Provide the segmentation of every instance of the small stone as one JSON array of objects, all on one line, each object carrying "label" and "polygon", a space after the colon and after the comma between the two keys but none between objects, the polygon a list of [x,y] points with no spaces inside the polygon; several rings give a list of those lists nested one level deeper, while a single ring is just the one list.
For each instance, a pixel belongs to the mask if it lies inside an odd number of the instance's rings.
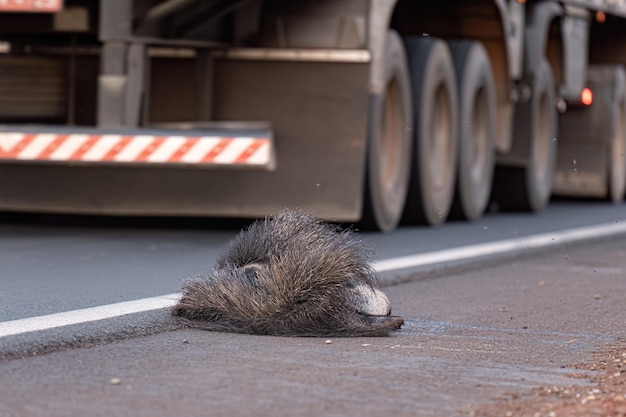
[{"label": "small stone", "polygon": [[538,285],[540,286],[544,286],[545,285],[545,281],[544,280],[540,280],[542,281],[539,281]]},{"label": "small stone", "polygon": [[581,404],[587,404],[587,403],[596,399],[595,395],[592,394],[582,399]]},{"label": "small stone", "polygon": [[621,372],[617,372],[613,374],[613,377],[617,377],[616,378],[621,376]]},{"label": "small stone", "polygon": [[364,347],[368,347],[372,345],[368,343],[367,343],[361,345]]},{"label": "small stone", "polygon": [[599,300],[603,297],[601,295],[597,294],[596,294],[593,296],[594,300]]},{"label": "small stone", "polygon": [[112,385],[119,385],[121,384],[121,380],[118,378],[111,378],[110,383]]},{"label": "small stone", "polygon": [[513,415],[512,411],[507,411],[505,414],[506,417],[512,417]]},{"label": "small stone", "polygon": [[332,344],[332,340],[328,339],[326,341],[325,339],[325,344]]}]

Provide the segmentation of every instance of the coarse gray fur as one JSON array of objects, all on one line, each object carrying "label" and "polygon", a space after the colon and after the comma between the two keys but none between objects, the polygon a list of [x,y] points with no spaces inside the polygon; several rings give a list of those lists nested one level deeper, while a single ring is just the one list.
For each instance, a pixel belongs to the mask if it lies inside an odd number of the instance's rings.
[{"label": "coarse gray fur", "polygon": [[189,280],[183,285],[182,296],[173,310],[173,314],[187,320],[191,324],[201,329],[272,335],[325,336],[332,335],[355,336],[383,336],[403,325],[403,318],[390,315],[391,309],[388,299],[376,286],[376,275],[368,260],[369,249],[352,233],[318,221],[305,212],[298,210],[283,210],[275,218],[257,221],[232,240],[209,276]]}]

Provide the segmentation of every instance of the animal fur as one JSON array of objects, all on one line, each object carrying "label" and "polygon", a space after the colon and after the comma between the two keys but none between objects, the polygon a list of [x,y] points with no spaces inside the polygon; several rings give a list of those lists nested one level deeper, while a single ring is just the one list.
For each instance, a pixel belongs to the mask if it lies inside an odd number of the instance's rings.
[{"label": "animal fur", "polygon": [[389,300],[376,286],[375,273],[368,260],[368,251],[354,234],[317,221],[309,215],[299,210],[284,210],[275,218],[258,221],[236,236],[219,259],[213,271],[208,277],[192,279],[184,284],[181,298],[173,310],[173,314],[188,320],[193,325],[207,330],[228,331],[257,334],[314,336],[331,335],[358,336],[384,336],[404,323],[402,317],[392,316]]}]

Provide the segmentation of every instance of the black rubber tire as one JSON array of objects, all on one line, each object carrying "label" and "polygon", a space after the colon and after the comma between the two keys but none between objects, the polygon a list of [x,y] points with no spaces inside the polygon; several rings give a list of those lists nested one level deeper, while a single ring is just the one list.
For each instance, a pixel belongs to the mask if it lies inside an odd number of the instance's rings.
[{"label": "black rubber tire", "polygon": [[622,91],[615,92],[621,96],[617,103],[615,103],[616,121],[615,131],[609,151],[608,192],[608,199],[615,204],[619,204],[623,202],[626,191],[626,88],[622,88]]},{"label": "black rubber tire", "polygon": [[515,109],[514,136],[526,131],[531,137],[524,138],[514,137],[514,140],[521,140],[528,141],[530,155],[527,162],[524,166],[497,166],[494,179],[493,198],[497,202],[500,209],[504,211],[540,211],[546,207],[550,199],[554,174],[556,166],[557,146],[556,140],[558,128],[554,78],[549,63],[544,59],[540,63],[533,81],[532,96],[528,102],[518,104]]},{"label": "black rubber tire", "polygon": [[427,37],[408,37],[405,41],[411,77],[413,104],[413,157],[409,192],[403,218],[404,222],[410,224],[424,224],[435,225],[444,222],[449,214],[454,194],[458,148],[458,127],[456,85],[453,62],[447,44],[439,39]]},{"label": "black rubber tire", "polygon": [[470,220],[481,218],[489,202],[495,166],[496,102],[495,83],[490,61],[485,49],[479,41],[449,41],[456,74],[460,127],[459,132],[458,168],[455,196],[450,217]]},{"label": "black rubber tire", "polygon": [[370,97],[370,124],[368,137],[367,163],[363,215],[360,227],[367,229],[374,229],[386,232],[393,231],[400,222],[408,190],[411,159],[411,133],[409,128],[412,124],[412,103],[410,93],[410,81],[406,54],[401,37],[395,31],[389,30],[387,37],[385,50],[384,69],[385,91],[382,95]]}]

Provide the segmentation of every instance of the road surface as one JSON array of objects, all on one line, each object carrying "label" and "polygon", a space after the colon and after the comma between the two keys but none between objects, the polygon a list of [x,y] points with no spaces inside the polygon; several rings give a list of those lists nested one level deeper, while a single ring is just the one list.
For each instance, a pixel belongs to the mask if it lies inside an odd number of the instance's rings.
[{"label": "road surface", "polygon": [[[219,252],[245,222],[228,222],[226,228],[215,222],[155,220],[69,218],[11,217],[3,219],[0,214],[0,277],[3,289],[0,293],[0,322],[25,318],[173,293],[179,290],[181,282],[188,277],[209,272]],[[453,222],[437,228],[421,227],[403,227],[392,234],[364,233],[364,240],[374,248],[374,261],[383,261],[413,254],[421,254],[491,242],[498,246],[505,241],[518,241],[526,237],[548,233],[549,238],[557,237],[559,231],[602,224],[619,233],[626,233],[626,208],[596,201],[582,202],[570,201],[552,204],[547,211],[537,214],[492,213],[476,222]],[[382,274],[384,279],[413,278],[420,268],[399,268]],[[511,254],[517,256],[532,252],[535,242],[530,242]]]},{"label": "road surface", "polygon": [[[556,415],[551,406],[569,397],[585,415],[595,415],[605,395],[610,395],[614,414],[597,414],[617,416],[626,385],[613,385],[624,390],[605,393],[597,377],[604,371],[591,371],[598,362],[626,358],[626,307],[626,239],[614,239],[566,248],[482,268],[474,268],[384,288],[392,301],[394,313],[406,317],[404,329],[387,338],[291,338],[255,336],[180,329],[103,344],[0,362],[0,416],[169,416],[173,415],[250,416],[399,416]],[[626,378],[613,368],[607,378]]]}]

